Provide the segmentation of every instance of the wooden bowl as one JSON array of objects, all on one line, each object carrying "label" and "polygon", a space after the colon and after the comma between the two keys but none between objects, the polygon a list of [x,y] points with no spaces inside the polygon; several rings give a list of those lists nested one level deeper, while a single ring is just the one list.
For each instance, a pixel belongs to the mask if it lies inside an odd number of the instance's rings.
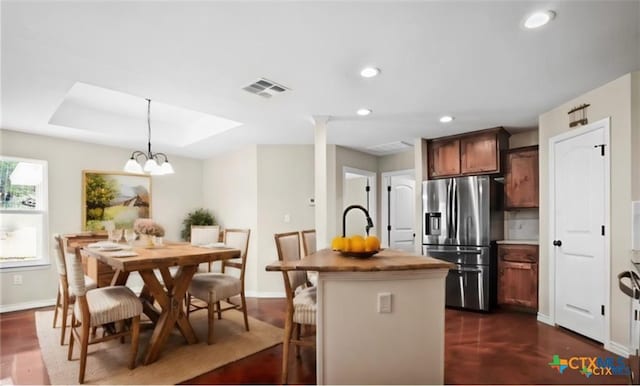
[{"label": "wooden bowl", "polygon": [[344,251],[339,251],[341,255],[346,257],[363,258],[369,258],[381,251],[379,249],[378,251],[358,252],[354,252],[348,251],[350,252]]}]

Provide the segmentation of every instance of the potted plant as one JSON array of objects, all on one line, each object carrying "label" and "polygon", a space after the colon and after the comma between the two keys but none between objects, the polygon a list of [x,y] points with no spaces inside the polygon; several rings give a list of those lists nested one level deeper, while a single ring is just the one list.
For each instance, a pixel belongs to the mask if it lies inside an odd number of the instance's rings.
[{"label": "potted plant", "polygon": [[216,225],[214,217],[207,209],[199,208],[192,212],[188,213],[186,217],[183,221],[183,228],[181,234],[182,239],[186,241],[190,241],[191,233],[191,225]]}]

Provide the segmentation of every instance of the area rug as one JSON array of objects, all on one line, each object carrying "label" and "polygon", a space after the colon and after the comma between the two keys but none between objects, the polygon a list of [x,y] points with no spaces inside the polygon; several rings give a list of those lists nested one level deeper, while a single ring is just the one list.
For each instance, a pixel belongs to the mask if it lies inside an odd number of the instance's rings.
[{"label": "area rug", "polygon": [[[197,344],[188,345],[178,330],[174,330],[165,345],[157,361],[147,366],[140,364],[152,332],[151,328],[145,328],[141,331],[138,361],[138,366],[130,371],[127,366],[130,346],[130,339],[123,344],[115,340],[89,346],[85,379],[86,384],[176,384],[273,346],[282,342],[283,330],[250,317],[249,320],[250,332],[245,331],[242,313],[234,310],[223,313],[223,320],[215,319],[215,341],[213,345],[207,345],[207,311],[202,311],[191,314],[190,320],[199,340]],[[77,384],[79,368],[79,348],[76,342],[72,361],[67,361],[68,343],[63,346],[59,345],[60,327],[52,328],[53,311],[36,312],[36,330],[43,358],[52,384]]]}]

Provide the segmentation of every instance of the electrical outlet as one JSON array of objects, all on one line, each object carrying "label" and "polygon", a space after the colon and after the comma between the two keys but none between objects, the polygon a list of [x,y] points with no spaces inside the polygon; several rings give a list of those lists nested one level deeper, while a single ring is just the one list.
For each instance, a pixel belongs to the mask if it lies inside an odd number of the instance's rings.
[{"label": "electrical outlet", "polygon": [[22,275],[13,275],[13,284],[16,285],[21,285],[23,284],[23,280]]},{"label": "electrical outlet", "polygon": [[391,313],[392,307],[392,294],[390,293],[378,293],[378,313]]},{"label": "electrical outlet", "polygon": [[291,219],[291,218],[289,214],[285,214],[284,217],[284,223],[290,223]]}]

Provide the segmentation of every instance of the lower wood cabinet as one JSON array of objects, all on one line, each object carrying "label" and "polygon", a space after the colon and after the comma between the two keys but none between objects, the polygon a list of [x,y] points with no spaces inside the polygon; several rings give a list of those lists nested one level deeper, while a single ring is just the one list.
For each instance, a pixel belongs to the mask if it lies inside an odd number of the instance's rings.
[{"label": "lower wood cabinet", "polygon": [[508,244],[502,244],[498,246],[498,304],[519,306],[533,311],[537,311],[538,305],[538,246],[532,245]]}]

